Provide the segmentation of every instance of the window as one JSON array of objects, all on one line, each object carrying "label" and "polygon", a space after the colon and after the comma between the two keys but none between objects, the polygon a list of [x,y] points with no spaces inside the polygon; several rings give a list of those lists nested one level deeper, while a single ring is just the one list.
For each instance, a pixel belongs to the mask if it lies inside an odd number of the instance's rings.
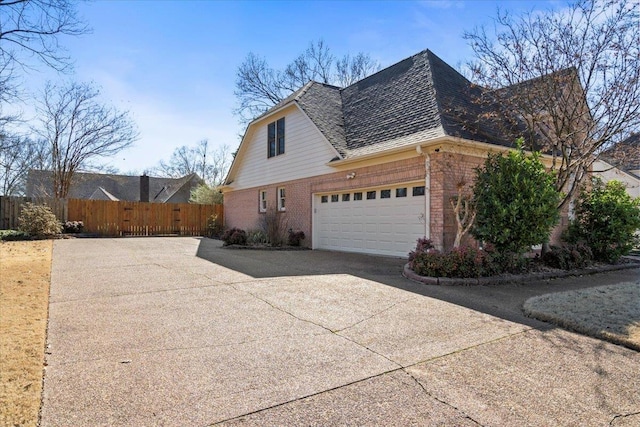
[{"label": "window", "polygon": [[322,196],[321,197],[321,203],[327,203],[328,201],[328,196],[324,195]]},{"label": "window", "polygon": [[415,186],[417,187],[413,187],[413,190],[412,195],[415,196],[424,196],[425,194],[425,186]]},{"label": "window", "polygon": [[278,203],[278,210],[280,211],[284,211],[285,209],[285,188],[281,187],[277,189]]},{"label": "window", "polygon": [[371,200],[376,199],[376,191],[368,191],[366,196],[367,200]]},{"label": "window", "polygon": [[284,154],[285,150],[285,121],[284,117],[275,122],[277,123],[277,150],[276,155]]},{"label": "window", "polygon": [[357,192],[352,196],[354,196],[353,199],[354,201],[358,201],[363,199],[363,193],[361,192]]},{"label": "window", "polygon": [[343,194],[342,197],[342,201],[345,202],[349,201],[350,199],[350,195],[348,192],[347,194]]},{"label": "window", "polygon": [[267,191],[262,189],[259,193],[259,211],[262,212],[266,212],[267,210]]},{"label": "window", "polygon": [[388,190],[381,190],[380,195],[381,199],[386,199],[391,197],[391,190],[387,189]]},{"label": "window", "polygon": [[269,123],[267,132],[268,136],[268,158],[273,157],[285,153],[285,118],[283,117],[275,122]]},{"label": "window", "polygon": [[338,202],[339,200],[339,196],[336,194],[332,195],[331,196],[331,202]]},{"label": "window", "polygon": [[407,188],[405,187],[403,188],[397,188],[396,191],[396,198],[406,197],[407,195]]}]

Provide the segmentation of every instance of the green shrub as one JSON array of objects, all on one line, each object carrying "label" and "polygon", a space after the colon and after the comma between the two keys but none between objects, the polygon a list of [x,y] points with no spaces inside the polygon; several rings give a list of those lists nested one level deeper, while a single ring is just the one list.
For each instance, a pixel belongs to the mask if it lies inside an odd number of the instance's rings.
[{"label": "green shrub", "polygon": [[479,249],[474,247],[462,246],[445,253],[439,251],[433,247],[432,242],[428,239],[419,239],[416,249],[409,254],[409,265],[412,270],[421,276],[440,277],[471,278],[491,276],[502,272],[500,264],[497,264],[494,259],[495,253],[490,246],[484,249]]},{"label": "green shrub", "polygon": [[65,233],[69,233],[73,234],[77,233],[81,233],[84,228],[84,225],[82,221],[68,221],[64,223],[63,228],[63,232]]},{"label": "green shrub", "polygon": [[506,156],[502,154],[490,154],[483,167],[476,169],[476,179],[473,191],[477,215],[471,233],[478,241],[491,243],[506,261],[519,263],[517,259],[533,245],[546,242],[551,231],[559,219],[558,205],[561,195],[554,189],[554,178],[552,174],[547,173],[538,153],[526,155],[518,140],[518,150],[511,150]]},{"label": "green shrub", "polygon": [[247,245],[247,235],[245,231],[241,229],[235,227],[225,231],[220,238],[223,240],[225,246],[232,245]]},{"label": "green shrub", "polygon": [[52,237],[61,233],[63,228],[49,207],[42,205],[38,205],[28,202],[23,205],[22,210],[18,219],[19,223],[19,230],[33,237],[42,238]]},{"label": "green shrub", "polygon": [[247,243],[253,245],[262,245],[266,244],[268,239],[267,238],[266,234],[261,230],[252,230],[247,232]]},{"label": "green shrub", "polygon": [[543,263],[551,267],[557,268],[565,270],[570,270],[587,267],[593,263],[593,254],[589,246],[583,243],[578,243],[576,244],[565,244],[561,246],[551,246],[549,251],[545,252],[542,256]]},{"label": "green shrub", "polygon": [[580,193],[576,203],[574,212],[575,216],[563,237],[567,242],[574,243],[583,242],[591,248],[595,260],[607,262],[616,262],[620,257],[629,253],[639,241],[635,234],[640,227],[640,199],[632,199],[621,182],[614,180],[604,184],[601,179],[594,177],[590,189],[583,189]]},{"label": "green shrub", "polygon": [[29,240],[30,236],[26,233],[21,231],[15,230],[0,230],[0,240],[5,241],[10,241]]}]

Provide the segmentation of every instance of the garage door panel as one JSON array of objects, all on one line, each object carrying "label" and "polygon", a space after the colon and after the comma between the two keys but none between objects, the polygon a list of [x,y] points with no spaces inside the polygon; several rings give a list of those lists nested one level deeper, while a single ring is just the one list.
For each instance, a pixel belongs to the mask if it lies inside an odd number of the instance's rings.
[{"label": "garage door panel", "polygon": [[[316,230],[317,248],[399,256],[406,257],[409,251],[415,248],[416,240],[425,234],[424,216],[425,202],[425,196],[395,198],[395,188],[391,188],[391,198],[381,199],[379,189],[376,193],[376,199],[366,200],[367,190],[362,190],[365,200],[353,200],[352,194],[349,201],[343,201],[342,193],[339,193],[339,202],[327,203],[321,203],[319,194],[315,196],[316,208],[314,215],[314,226]],[[402,185],[399,187],[407,187],[410,185]]]}]

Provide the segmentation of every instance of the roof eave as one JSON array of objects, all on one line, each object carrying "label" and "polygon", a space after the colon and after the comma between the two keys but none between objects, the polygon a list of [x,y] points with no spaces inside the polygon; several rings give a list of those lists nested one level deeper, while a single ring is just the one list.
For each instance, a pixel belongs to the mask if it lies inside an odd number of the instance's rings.
[{"label": "roof eave", "polygon": [[432,139],[406,145],[368,154],[353,157],[349,157],[337,160],[333,160],[325,164],[328,166],[336,167],[373,159],[381,157],[385,157],[394,154],[408,151],[417,150],[417,147],[427,147],[452,140],[452,137],[448,136],[440,136]]}]

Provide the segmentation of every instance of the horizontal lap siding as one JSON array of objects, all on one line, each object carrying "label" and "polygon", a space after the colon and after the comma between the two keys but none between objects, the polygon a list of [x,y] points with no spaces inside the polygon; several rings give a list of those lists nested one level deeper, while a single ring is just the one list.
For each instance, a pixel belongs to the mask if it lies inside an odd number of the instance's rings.
[{"label": "horizontal lap siding", "polygon": [[[285,114],[277,115],[256,126],[255,131],[249,136],[249,140],[243,142],[242,161],[238,170],[234,173],[235,177],[232,185],[235,190],[239,190],[311,177],[332,172],[333,169],[325,165],[337,155],[328,143],[307,117],[296,108],[287,109]],[[285,116],[285,154],[267,158],[267,124]]]}]

